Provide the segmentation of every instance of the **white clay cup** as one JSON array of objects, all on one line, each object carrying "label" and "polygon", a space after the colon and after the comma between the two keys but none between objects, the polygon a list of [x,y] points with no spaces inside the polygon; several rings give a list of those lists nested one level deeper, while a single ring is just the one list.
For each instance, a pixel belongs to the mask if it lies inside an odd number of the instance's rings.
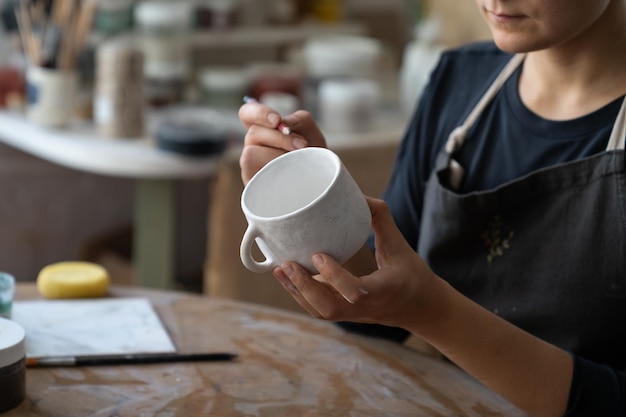
[{"label": "white clay cup", "polygon": [[78,81],[76,72],[72,71],[65,71],[36,67],[32,67],[28,69],[26,76],[27,82],[27,115],[28,119],[37,124],[49,127],[65,127],[71,120],[75,114],[76,108],[76,98]]},{"label": "white clay cup", "polygon": [[[371,213],[362,192],[337,155],[326,148],[310,147],[286,153],[268,163],[251,179],[244,189],[241,200],[242,209],[248,222],[248,227],[243,237],[240,249],[241,260],[248,269],[255,272],[268,272],[288,261],[295,261],[312,273],[318,273],[310,258],[316,253],[322,252],[331,256],[340,263],[347,261],[362,247],[371,231]],[[253,257],[252,252],[255,242],[266,259],[258,260]]]}]

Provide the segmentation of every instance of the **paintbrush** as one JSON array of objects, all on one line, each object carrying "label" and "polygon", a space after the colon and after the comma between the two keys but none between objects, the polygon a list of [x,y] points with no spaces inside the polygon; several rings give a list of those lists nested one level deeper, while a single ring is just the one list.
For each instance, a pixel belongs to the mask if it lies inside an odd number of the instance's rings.
[{"label": "paintbrush", "polygon": [[230,361],[235,359],[237,355],[233,353],[220,353],[193,353],[189,354],[179,353],[151,353],[100,355],[71,356],[32,358],[26,358],[26,365],[29,367],[50,367],[73,366],[101,366],[151,364],[182,362]]}]

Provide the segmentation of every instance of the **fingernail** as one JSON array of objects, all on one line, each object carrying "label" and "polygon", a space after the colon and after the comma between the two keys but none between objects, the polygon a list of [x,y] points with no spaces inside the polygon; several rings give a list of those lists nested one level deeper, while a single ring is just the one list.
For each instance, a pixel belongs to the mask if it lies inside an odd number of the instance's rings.
[{"label": "fingernail", "polygon": [[271,125],[277,125],[280,121],[280,116],[274,113],[270,113],[267,118],[267,119]]},{"label": "fingernail", "polygon": [[321,255],[317,254],[312,257],[312,261],[316,267],[323,266],[325,262],[324,263],[324,259]]},{"label": "fingernail", "polygon": [[298,137],[297,137],[292,140],[292,142],[293,146],[297,149],[305,148],[308,144],[308,143],[305,139]]}]

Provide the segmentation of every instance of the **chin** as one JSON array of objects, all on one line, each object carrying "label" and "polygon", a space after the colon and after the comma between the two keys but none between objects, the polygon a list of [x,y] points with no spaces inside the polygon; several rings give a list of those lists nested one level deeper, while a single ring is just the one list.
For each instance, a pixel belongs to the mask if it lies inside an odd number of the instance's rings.
[{"label": "chin", "polygon": [[529,39],[525,36],[503,35],[493,33],[493,39],[497,47],[505,52],[514,53],[525,53],[540,50],[546,48],[549,44],[546,42],[542,42],[536,39]]}]

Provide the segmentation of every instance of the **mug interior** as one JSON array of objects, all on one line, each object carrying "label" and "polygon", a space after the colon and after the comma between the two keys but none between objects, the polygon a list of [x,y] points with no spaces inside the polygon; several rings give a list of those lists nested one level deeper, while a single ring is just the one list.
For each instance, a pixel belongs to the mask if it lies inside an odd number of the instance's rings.
[{"label": "mug interior", "polygon": [[322,148],[307,148],[290,152],[270,162],[252,178],[245,190],[243,200],[244,205],[250,213],[256,216],[267,218],[283,216],[297,211],[311,204],[322,195],[332,184],[337,176],[340,169],[339,159],[330,151]]}]

